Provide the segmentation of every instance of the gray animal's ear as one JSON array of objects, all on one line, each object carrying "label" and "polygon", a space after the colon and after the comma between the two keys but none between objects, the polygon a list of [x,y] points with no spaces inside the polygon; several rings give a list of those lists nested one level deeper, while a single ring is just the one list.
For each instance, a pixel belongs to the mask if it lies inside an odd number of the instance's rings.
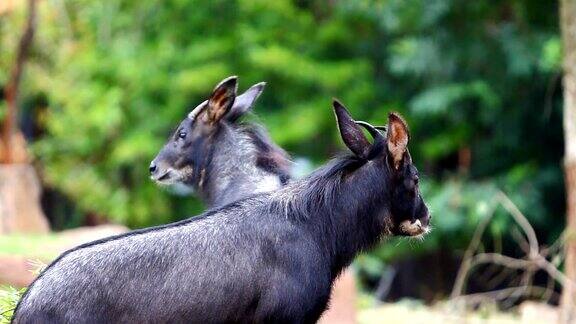
[{"label": "gray animal's ear", "polygon": [[333,104],[334,110],[336,117],[339,130],[342,138],[346,146],[357,156],[362,158],[366,158],[370,150],[371,145],[365,136],[361,128],[356,123],[344,106],[338,101],[334,99]]},{"label": "gray animal's ear", "polygon": [[250,110],[263,91],[266,85],[266,82],[261,82],[254,85],[241,95],[237,96],[232,107],[226,117],[229,121],[233,122]]},{"label": "gray animal's ear", "polygon": [[214,124],[218,122],[225,115],[229,112],[233,105],[236,97],[237,85],[237,76],[232,76],[225,79],[218,84],[215,88],[208,101],[206,109],[207,109],[207,119],[210,124]]},{"label": "gray animal's ear", "polygon": [[389,114],[388,119],[387,136],[386,140],[387,144],[387,149],[390,156],[392,158],[393,166],[396,170],[399,168],[406,152],[410,136],[407,124],[399,114],[393,112]]}]

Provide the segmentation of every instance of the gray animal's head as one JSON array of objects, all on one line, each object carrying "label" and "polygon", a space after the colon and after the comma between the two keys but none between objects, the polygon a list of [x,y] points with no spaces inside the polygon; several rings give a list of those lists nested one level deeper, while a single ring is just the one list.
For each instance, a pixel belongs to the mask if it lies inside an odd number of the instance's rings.
[{"label": "gray animal's head", "polygon": [[[266,83],[259,83],[251,87],[241,95],[237,96],[237,77],[233,76],[225,79],[216,86],[208,99],[193,109],[181,123],[162,149],[150,164],[151,179],[160,184],[167,185],[184,185],[189,188],[200,191],[201,196],[207,199],[210,204],[219,204],[223,200],[230,201],[231,197],[223,198],[224,191],[228,197],[232,194],[240,198],[238,191],[244,191],[248,194],[278,187],[280,183],[288,179],[288,158],[284,151],[274,145],[262,129],[254,126],[248,127],[238,122],[239,118],[248,112],[263,90]],[[255,184],[256,180],[262,183]]]}]

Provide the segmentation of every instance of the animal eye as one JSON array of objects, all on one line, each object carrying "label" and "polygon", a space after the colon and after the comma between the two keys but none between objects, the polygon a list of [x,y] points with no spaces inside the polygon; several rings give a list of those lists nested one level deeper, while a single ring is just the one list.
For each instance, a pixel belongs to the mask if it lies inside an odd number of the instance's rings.
[{"label": "animal eye", "polygon": [[178,137],[181,139],[184,139],[186,136],[187,135],[186,132],[182,132],[182,131],[178,133]]}]

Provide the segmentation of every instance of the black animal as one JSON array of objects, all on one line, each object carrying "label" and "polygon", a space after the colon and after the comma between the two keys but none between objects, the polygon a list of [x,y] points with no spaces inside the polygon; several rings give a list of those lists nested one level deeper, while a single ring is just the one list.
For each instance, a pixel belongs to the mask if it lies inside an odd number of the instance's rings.
[{"label": "black animal", "polygon": [[195,192],[211,207],[223,206],[229,203],[254,194],[275,190],[286,184],[290,178],[290,161],[288,155],[283,150],[273,143],[264,129],[259,125],[242,123],[238,119],[249,111],[264,88],[264,83],[256,84],[241,95],[237,96],[237,77],[233,76],[224,80],[217,85],[209,99],[200,104],[180,124],[177,129],[150,165],[151,178],[159,184],[168,185],[183,185]]},{"label": "black animal", "polygon": [[418,173],[411,160],[407,147],[409,137],[407,126],[397,114],[389,114],[387,137],[368,124],[363,124],[375,138],[372,145],[343,106],[335,101],[334,106],[342,139],[353,154],[332,161],[306,178],[293,182],[278,190],[253,196],[178,223],[138,231],[86,244],[65,253],[50,265],[34,282],[21,300],[15,312],[14,323],[51,322],[55,323],[114,322],[155,323],[222,323],[226,322],[279,323],[311,323],[316,321],[326,307],[333,281],[358,252],[371,247],[386,235],[422,235],[427,232],[430,216],[418,190]]}]

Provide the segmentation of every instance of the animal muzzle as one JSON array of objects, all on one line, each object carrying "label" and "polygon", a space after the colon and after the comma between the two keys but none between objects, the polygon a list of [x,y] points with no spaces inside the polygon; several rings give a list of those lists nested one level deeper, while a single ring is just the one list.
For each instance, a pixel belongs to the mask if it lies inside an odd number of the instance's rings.
[{"label": "animal muzzle", "polygon": [[150,178],[154,181],[159,182],[157,183],[162,183],[170,180],[172,176],[171,171],[170,169],[163,168],[157,164],[155,160],[151,162],[149,169],[150,174]]},{"label": "animal muzzle", "polygon": [[411,236],[417,236],[426,234],[431,231],[429,226],[430,222],[431,216],[426,207],[423,215],[419,218],[412,219],[410,220],[406,220],[402,221],[399,225],[399,230],[402,235]]}]

